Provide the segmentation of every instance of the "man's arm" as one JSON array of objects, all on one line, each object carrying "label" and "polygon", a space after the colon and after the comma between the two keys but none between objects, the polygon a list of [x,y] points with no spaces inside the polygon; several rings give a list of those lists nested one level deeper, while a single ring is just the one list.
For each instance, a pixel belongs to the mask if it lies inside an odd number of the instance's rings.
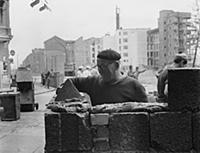
[{"label": "man's arm", "polygon": [[139,102],[147,102],[148,100],[147,96],[146,91],[143,85],[138,82],[136,85],[135,91],[136,101]]},{"label": "man's arm", "polygon": [[165,98],[166,97],[164,93],[166,83],[168,76],[168,69],[165,69],[158,77],[158,81],[157,85],[158,95],[159,98]]}]

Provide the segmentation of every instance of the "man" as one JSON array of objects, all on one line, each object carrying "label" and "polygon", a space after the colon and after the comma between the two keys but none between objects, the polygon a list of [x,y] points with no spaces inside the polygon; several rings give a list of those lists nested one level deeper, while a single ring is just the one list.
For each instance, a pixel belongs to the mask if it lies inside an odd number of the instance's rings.
[{"label": "man", "polygon": [[[110,49],[102,51],[98,54],[97,59],[97,64],[98,70],[100,75],[98,76],[89,77],[85,78],[73,78],[71,79],[76,88],[81,92],[85,92],[85,93],[89,94],[90,97],[92,102],[92,105],[97,105],[107,103],[111,103],[128,102],[132,101],[139,102],[147,102],[147,97],[145,92],[145,88],[136,80],[130,77],[122,75],[119,68],[120,68],[120,61],[119,61],[121,57],[119,53]],[[59,94],[59,92],[56,93]]]},{"label": "man", "polygon": [[139,71],[139,67],[137,66],[135,69],[134,73],[133,71],[134,78],[138,80],[140,73],[142,73],[146,71],[146,69]]},{"label": "man", "polygon": [[158,100],[161,101],[167,102],[168,90],[168,69],[171,68],[181,68],[186,66],[187,64],[187,55],[185,53],[179,52],[179,53],[175,55],[175,57],[173,61],[173,64],[169,66],[164,68],[162,72],[159,74],[158,79],[157,89],[158,91]]},{"label": "man", "polygon": [[135,77],[132,65],[129,65],[129,69],[127,75],[131,77],[135,78]]},{"label": "man", "polygon": [[79,66],[78,70],[76,74],[77,77],[83,77],[83,66]]}]

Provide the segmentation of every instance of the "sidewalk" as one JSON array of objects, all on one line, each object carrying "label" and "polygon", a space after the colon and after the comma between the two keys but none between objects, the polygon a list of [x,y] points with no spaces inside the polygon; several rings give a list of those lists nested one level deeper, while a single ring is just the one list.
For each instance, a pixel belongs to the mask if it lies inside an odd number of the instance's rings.
[{"label": "sidewalk", "polygon": [[[49,89],[41,84],[38,80],[37,80],[33,82],[34,84],[34,89],[35,95],[43,94],[44,93],[54,91],[56,90],[56,88],[50,87]],[[0,89],[10,89],[10,82],[8,81],[10,81],[8,77],[7,76],[3,76],[2,81],[2,88]]]},{"label": "sidewalk", "polygon": [[35,95],[37,95],[49,92],[57,90],[55,89],[57,88],[49,87],[49,90],[48,88],[44,86],[39,83],[34,83],[35,91]]}]

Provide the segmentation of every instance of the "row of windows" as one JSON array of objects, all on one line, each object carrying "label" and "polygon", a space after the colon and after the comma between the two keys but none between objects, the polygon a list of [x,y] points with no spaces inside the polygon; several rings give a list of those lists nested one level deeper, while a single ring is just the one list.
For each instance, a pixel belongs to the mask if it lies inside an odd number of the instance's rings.
[{"label": "row of windows", "polygon": [[[124,44],[123,49],[128,49],[128,47],[129,46],[125,45]],[[122,49],[122,46],[119,46],[119,51],[123,50]]]},{"label": "row of windows", "polygon": [[147,50],[152,50],[153,49],[158,50],[159,48],[159,44],[149,44],[151,45],[147,45]]},{"label": "row of windows", "polygon": [[158,52],[147,52],[147,57],[158,57]]},{"label": "row of windows", "polygon": [[[124,30],[123,35],[128,35],[128,33],[129,32],[125,31]],[[121,32],[119,32],[119,35],[121,35]]]},{"label": "row of windows", "polygon": [[[128,42],[128,38],[123,38],[123,42],[126,43]],[[120,38],[119,40],[119,44],[123,43],[122,42]]]}]

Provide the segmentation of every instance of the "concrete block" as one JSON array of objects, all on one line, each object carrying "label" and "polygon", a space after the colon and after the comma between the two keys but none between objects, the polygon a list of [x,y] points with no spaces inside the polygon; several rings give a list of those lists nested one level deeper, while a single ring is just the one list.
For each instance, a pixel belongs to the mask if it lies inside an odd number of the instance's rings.
[{"label": "concrete block", "polygon": [[190,152],[192,148],[192,114],[188,112],[189,113],[171,112],[159,112],[150,115],[150,119],[151,139],[151,145],[156,151],[161,152]]},{"label": "concrete block", "polygon": [[148,151],[150,147],[150,143],[149,142],[150,138],[149,131],[149,117],[148,113],[144,112],[131,112],[127,113],[123,113],[113,114],[110,118],[109,130],[111,150],[117,151]]},{"label": "concrete block", "polygon": [[92,114],[90,115],[91,121],[91,125],[108,125],[109,118],[109,114],[107,113],[100,113],[98,114]]},{"label": "concrete block", "polygon": [[200,69],[198,68],[179,68],[175,69],[169,69],[168,74],[168,102],[170,110],[178,111],[181,110],[185,109],[192,110],[199,107],[200,105],[200,82]]},{"label": "concrete block", "polygon": [[78,130],[79,136],[79,145],[78,150],[82,151],[86,151],[91,150],[93,145],[92,140],[92,134],[91,127],[88,125],[90,124],[89,115],[87,113],[83,116],[85,117],[78,118],[79,126],[79,132]]},{"label": "concrete block", "polygon": [[193,146],[195,151],[200,152],[200,112],[196,112],[198,113],[194,113],[193,116]]},{"label": "concrete block", "polygon": [[92,133],[94,138],[109,138],[109,131],[108,126],[93,126],[92,129]]},{"label": "concrete block", "polygon": [[91,131],[88,125],[89,122],[88,115],[84,113],[83,114],[77,113],[72,114],[68,113],[62,113],[61,116],[61,135],[62,151],[79,151],[90,150],[92,147],[92,138]]},{"label": "concrete block", "polygon": [[45,147],[46,152],[51,152],[51,151],[55,152],[61,150],[61,144],[60,139],[61,135],[60,130],[61,125],[60,120],[60,113],[48,112],[49,113],[45,113],[45,138],[46,142]]},{"label": "concrete block", "polygon": [[94,152],[105,151],[109,151],[110,150],[109,139],[107,138],[97,138],[93,139],[94,146],[93,151]]}]

